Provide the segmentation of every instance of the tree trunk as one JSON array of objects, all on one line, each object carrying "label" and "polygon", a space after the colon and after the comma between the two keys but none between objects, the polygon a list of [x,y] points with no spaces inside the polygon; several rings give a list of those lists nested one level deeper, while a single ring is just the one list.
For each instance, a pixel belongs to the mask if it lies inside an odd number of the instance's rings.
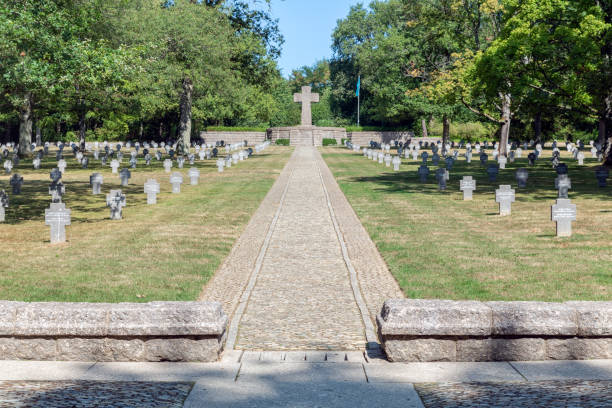
[{"label": "tree trunk", "polygon": [[37,146],[41,146],[42,144],[41,129],[37,122],[36,129],[36,140],[35,142]]},{"label": "tree trunk", "polygon": [[140,120],[139,135],[139,142],[141,142],[143,138],[144,130],[143,122],[141,121]]},{"label": "tree trunk", "polygon": [[86,123],[85,112],[83,111],[80,116],[79,121],[79,140],[80,150],[85,153],[86,133],[87,128]]},{"label": "tree trunk", "polygon": [[505,94],[501,95],[502,103],[502,125],[500,139],[499,154],[508,157],[507,146],[509,137],[511,122],[511,95]]},{"label": "tree trunk", "polygon": [[428,133],[426,119],[424,118],[423,117],[421,121],[422,127],[422,137],[426,138],[428,137]]},{"label": "tree trunk", "polygon": [[542,141],[542,136],[541,138],[542,130],[542,114],[543,113],[539,112],[535,114],[534,123],[534,130],[536,143],[541,143]]},{"label": "tree trunk", "polygon": [[18,154],[23,157],[28,154],[29,150],[32,140],[32,96],[30,92],[25,95],[24,103],[20,108],[19,117],[20,121],[19,132],[19,149]]},{"label": "tree trunk", "polygon": [[450,120],[447,114],[443,115],[443,132],[442,136],[443,140],[442,139],[443,148],[443,152],[447,151],[446,150],[446,146],[449,142],[450,136]]},{"label": "tree trunk", "polygon": [[191,80],[186,76],[183,81],[183,91],[180,102],[180,117],[179,136],[183,141],[186,148],[189,148],[190,144],[191,128],[192,125],[191,120],[193,84]]},{"label": "tree trunk", "polygon": [[159,125],[158,135],[159,141],[162,141],[163,139],[163,121],[161,121]]}]

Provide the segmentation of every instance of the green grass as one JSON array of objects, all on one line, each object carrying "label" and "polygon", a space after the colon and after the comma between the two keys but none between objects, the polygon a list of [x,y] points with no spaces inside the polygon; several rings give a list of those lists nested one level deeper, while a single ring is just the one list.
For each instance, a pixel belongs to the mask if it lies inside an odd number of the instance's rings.
[{"label": "green grass", "polygon": [[[228,253],[288,160],[291,149],[271,147],[247,160],[218,174],[214,160],[195,163],[201,172],[200,185],[190,186],[186,173],[190,166],[186,163],[182,171],[185,180],[181,194],[171,194],[171,186],[160,162],[153,160],[151,167],[145,167],[142,159],[132,174],[129,187],[120,187],[120,178],[91,158],[89,170],[81,170],[71,154],[66,159],[69,165],[63,180],[67,190],[64,201],[72,212],[72,225],[67,227],[67,244],[54,245],[49,244],[49,229],[44,222],[44,210],[49,206],[50,198],[48,194],[49,172],[56,164],[54,151],[44,162],[40,171],[33,170],[31,160],[23,161],[16,170],[25,180],[21,195],[10,195],[9,176],[3,173],[0,177],[0,189],[6,189],[10,196],[10,206],[7,210],[7,223],[0,225],[0,299],[30,301],[143,302],[155,300],[195,300]],[[94,171],[104,173],[103,194],[112,189],[121,188],[128,198],[123,221],[110,221],[104,195],[92,196],[88,177]],[[162,184],[157,205],[147,206],[142,184],[149,178],[155,178]]]},{"label": "green grass", "polygon": [[[595,159],[585,159],[586,166],[580,167],[563,152],[572,182],[570,197],[577,206],[578,218],[573,225],[573,236],[569,238],[555,238],[555,223],[550,220],[550,209],[556,197],[554,186],[555,173],[549,164],[550,150],[533,168],[528,166],[527,159],[519,159],[502,171],[496,183],[490,183],[476,156],[469,166],[462,157],[455,163],[446,192],[439,192],[433,178],[433,165],[429,162],[432,173],[427,184],[421,184],[416,173],[419,163],[404,159],[400,171],[396,172],[343,148],[325,148],[323,155],[345,194],[372,238],[407,297],[420,298],[563,301],[568,300],[612,300],[612,239],[610,233],[612,222],[612,186],[602,189],[598,188],[594,175]],[[511,216],[499,217],[494,191],[501,184],[512,184],[517,192]],[[473,201],[463,201],[458,182],[465,175],[473,175],[478,182]],[[517,189],[514,173],[519,166],[529,169],[528,189]]]}]

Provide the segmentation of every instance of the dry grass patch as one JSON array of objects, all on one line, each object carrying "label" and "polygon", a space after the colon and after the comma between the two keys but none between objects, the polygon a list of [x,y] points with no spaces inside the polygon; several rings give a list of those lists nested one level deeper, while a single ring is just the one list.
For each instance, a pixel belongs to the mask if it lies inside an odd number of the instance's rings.
[{"label": "dry grass patch", "polygon": [[[416,171],[421,162],[403,159],[401,171],[397,172],[343,148],[325,148],[323,155],[345,194],[408,297],[493,300],[535,300],[558,301],[579,299],[590,300],[612,300],[612,238],[609,231],[612,226],[612,187],[599,189],[593,172],[598,163],[593,159],[585,159],[586,166],[579,167],[567,152],[561,152],[563,161],[568,164],[573,187],[569,196],[578,207],[578,218],[573,227],[574,237],[562,239],[555,237],[555,225],[550,219],[550,208],[556,197],[554,182],[556,174],[549,163],[551,151],[547,151],[535,167],[528,166],[527,159],[519,159],[500,172],[497,183],[489,182],[485,170],[476,158],[470,165],[462,158],[455,163],[446,192],[439,192],[432,173],[427,184],[420,184]],[[516,190],[516,201],[512,207],[512,216],[500,217],[494,191],[500,184],[511,184]],[[465,175],[471,175],[478,181],[472,202],[463,202],[458,181]],[[519,167],[529,168],[528,188],[517,189],[514,174]]]},{"label": "dry grass patch", "polygon": [[[13,171],[22,174],[25,180],[21,195],[10,195],[10,207],[7,211],[7,224],[0,224],[0,299],[31,301],[143,302],[155,300],[194,300],[225,257],[287,162],[291,148],[272,147],[250,159],[219,173],[214,161],[195,162],[201,172],[200,185],[191,187],[186,173],[190,166],[186,164],[184,169],[172,168],[185,174],[181,194],[172,194],[168,174],[163,171],[162,162],[152,161],[151,167],[145,167],[142,160],[134,171],[128,187],[120,187],[119,177],[92,159],[88,170],[82,170],[71,156],[66,157],[69,166],[63,180],[67,190],[64,201],[72,211],[72,225],[67,228],[68,243],[59,245],[49,245],[49,229],[44,223],[44,210],[49,206],[50,198],[48,194],[49,172],[56,165],[54,152],[44,160],[42,170],[34,171],[30,161],[24,161]],[[110,221],[104,195],[111,189],[121,188],[128,198],[123,221]],[[147,178],[155,178],[162,184],[157,205],[147,206],[143,186]],[[103,195],[92,196],[88,176],[94,172],[104,173]],[[0,187],[9,191],[9,175],[1,174]]]}]

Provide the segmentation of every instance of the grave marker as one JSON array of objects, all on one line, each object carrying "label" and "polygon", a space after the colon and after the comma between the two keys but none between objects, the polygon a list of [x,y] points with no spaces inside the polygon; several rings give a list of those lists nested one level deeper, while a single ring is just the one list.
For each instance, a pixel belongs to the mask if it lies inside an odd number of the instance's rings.
[{"label": "grave marker", "polygon": [[126,206],[126,195],[122,194],[122,190],[111,190],[109,194],[107,194],[106,199],[106,204],[110,209],[110,220],[122,220],[122,208]]},{"label": "grave marker", "polygon": [[193,167],[191,168],[190,168],[188,172],[188,176],[190,179],[190,184],[193,185],[198,185],[200,175],[200,171],[197,168]]},{"label": "grave marker", "polygon": [[182,174],[178,172],[174,172],[170,177],[170,182],[172,185],[172,193],[176,194],[180,193],[181,189],[181,185],[183,182],[183,178]]},{"label": "grave marker", "polygon": [[9,207],[9,198],[5,191],[6,190],[0,190],[0,222],[5,222],[5,209]]},{"label": "grave marker", "polygon": [[157,203],[157,196],[160,192],[160,184],[154,179],[148,179],[146,183],[144,185],[144,191],[147,196],[147,204],[149,205],[153,205]]},{"label": "grave marker", "polygon": [[9,182],[12,187],[12,194],[17,195],[21,194],[21,188],[24,180],[22,176],[17,173],[16,173],[11,177]]},{"label": "grave marker", "polygon": [[496,202],[499,203],[499,215],[504,216],[511,214],[511,205],[515,200],[515,190],[509,185],[501,185],[499,189],[496,192]]},{"label": "grave marker", "polygon": [[551,220],[556,222],[556,229],[557,237],[570,237],[572,234],[572,221],[576,221],[576,217],[577,213],[575,204],[571,204],[571,200],[566,198],[558,198],[555,205],[551,206]]},{"label": "grave marker", "polygon": [[50,226],[50,244],[66,243],[66,226],[71,225],[71,210],[67,209],[64,203],[54,202],[50,204],[50,208],[45,210],[45,224]]},{"label": "grave marker", "polygon": [[516,171],[516,179],[518,183],[518,187],[521,188],[526,188],[526,186],[528,178],[528,173],[527,169],[521,168]]},{"label": "grave marker", "polygon": [[472,200],[473,198],[473,191],[476,190],[476,180],[474,180],[472,176],[464,176],[460,182],[460,190],[463,191],[463,197],[464,201]]},{"label": "grave marker", "polygon": [[90,184],[92,187],[92,195],[96,195],[101,193],[101,187],[103,183],[103,177],[101,173],[94,173],[90,175]]}]

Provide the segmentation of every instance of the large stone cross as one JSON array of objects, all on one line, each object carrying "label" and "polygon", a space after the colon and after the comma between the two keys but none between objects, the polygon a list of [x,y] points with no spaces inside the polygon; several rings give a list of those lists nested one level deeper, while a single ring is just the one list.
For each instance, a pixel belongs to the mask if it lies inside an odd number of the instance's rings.
[{"label": "large stone cross", "polygon": [[294,94],[294,103],[302,103],[301,126],[312,126],[312,118],[311,103],[319,103],[319,93],[311,93],[311,86],[302,86],[302,93],[298,93]]}]

